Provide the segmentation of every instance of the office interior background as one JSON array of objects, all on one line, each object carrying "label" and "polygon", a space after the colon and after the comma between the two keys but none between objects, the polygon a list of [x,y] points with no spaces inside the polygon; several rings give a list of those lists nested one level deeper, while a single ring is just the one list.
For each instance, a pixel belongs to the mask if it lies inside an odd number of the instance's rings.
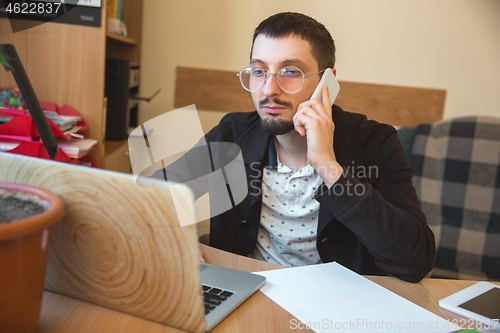
[{"label": "office interior background", "polygon": [[[312,16],[327,27],[335,40],[337,49],[337,74],[339,80],[440,89],[447,90],[444,119],[472,115],[499,116],[500,109],[500,0],[494,0],[312,0],[257,0],[251,1],[217,0],[144,0],[143,27],[141,63],[141,94],[146,95],[162,87],[162,92],[151,103],[142,103],[139,118],[140,123],[174,109],[175,73],[176,66],[238,71],[248,64],[253,30],[260,21],[275,13],[283,11],[296,11]],[[207,111],[199,113],[205,131],[216,125],[225,113]]]}]

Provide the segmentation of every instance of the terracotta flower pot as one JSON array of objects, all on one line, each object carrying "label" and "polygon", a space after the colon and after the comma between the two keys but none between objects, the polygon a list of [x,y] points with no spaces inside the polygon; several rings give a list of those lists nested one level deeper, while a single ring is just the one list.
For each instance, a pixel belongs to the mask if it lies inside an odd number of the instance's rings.
[{"label": "terracotta flower pot", "polygon": [[28,193],[49,202],[50,207],[42,213],[20,220],[5,224],[0,224],[0,332],[10,333],[19,332],[33,332],[38,324],[44,285],[45,270],[48,246],[49,227],[61,219],[64,214],[64,206],[62,200],[57,196],[47,191],[29,186],[9,183],[0,182],[0,189]]}]

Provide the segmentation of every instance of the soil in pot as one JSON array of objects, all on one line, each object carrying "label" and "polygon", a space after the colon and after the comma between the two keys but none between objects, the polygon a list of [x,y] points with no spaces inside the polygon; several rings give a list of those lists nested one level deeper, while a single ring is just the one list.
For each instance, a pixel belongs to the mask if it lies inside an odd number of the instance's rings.
[{"label": "soil in pot", "polygon": [[43,212],[49,208],[50,206],[48,202],[40,199],[38,197],[20,192],[7,191],[3,189],[0,189],[0,225],[6,223],[11,223]]}]

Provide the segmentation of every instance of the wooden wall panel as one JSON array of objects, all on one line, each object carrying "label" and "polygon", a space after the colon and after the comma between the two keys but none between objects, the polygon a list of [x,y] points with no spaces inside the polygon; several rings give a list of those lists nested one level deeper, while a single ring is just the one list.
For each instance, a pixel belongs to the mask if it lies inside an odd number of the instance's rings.
[{"label": "wooden wall panel", "polygon": [[[335,103],[347,111],[365,114],[368,118],[398,126],[415,126],[423,122],[434,122],[442,119],[446,94],[446,90],[436,89],[428,89],[386,85],[340,81],[341,90]],[[242,111],[253,111],[255,108],[249,93],[242,88],[237,77],[237,72],[194,68],[178,67],[177,70],[175,98],[174,107],[181,107],[195,103],[198,109],[229,112]]]},{"label": "wooden wall panel", "polygon": [[432,123],[442,119],[444,109],[446,94],[446,90],[436,89],[429,89],[364,83],[340,81],[341,90],[335,103],[347,111],[361,113],[366,115],[371,119],[397,126],[415,126],[421,123],[426,122]]},{"label": "wooden wall panel", "polygon": [[229,112],[242,111],[253,111],[255,108],[251,98],[250,93],[243,89],[236,74],[237,72],[230,71],[177,67],[176,76],[176,86],[174,106],[179,107],[195,104],[198,109]]}]

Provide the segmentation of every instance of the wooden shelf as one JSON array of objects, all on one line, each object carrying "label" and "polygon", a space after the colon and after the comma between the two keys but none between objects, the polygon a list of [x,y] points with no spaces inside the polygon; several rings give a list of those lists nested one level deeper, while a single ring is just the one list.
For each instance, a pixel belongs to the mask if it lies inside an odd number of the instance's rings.
[{"label": "wooden shelf", "polygon": [[126,173],[131,173],[131,164],[129,156],[128,147],[128,140],[121,141],[104,141],[104,151],[102,167],[106,169]]},{"label": "wooden shelf", "polygon": [[106,37],[111,39],[119,41],[127,44],[134,45],[134,46],[139,44],[138,43],[135,39],[119,35],[112,32],[106,31]]},{"label": "wooden shelf", "polygon": [[105,140],[103,143],[105,148],[104,149],[104,156],[108,156],[112,154],[121,147],[125,144],[128,144],[128,140],[116,141]]}]

